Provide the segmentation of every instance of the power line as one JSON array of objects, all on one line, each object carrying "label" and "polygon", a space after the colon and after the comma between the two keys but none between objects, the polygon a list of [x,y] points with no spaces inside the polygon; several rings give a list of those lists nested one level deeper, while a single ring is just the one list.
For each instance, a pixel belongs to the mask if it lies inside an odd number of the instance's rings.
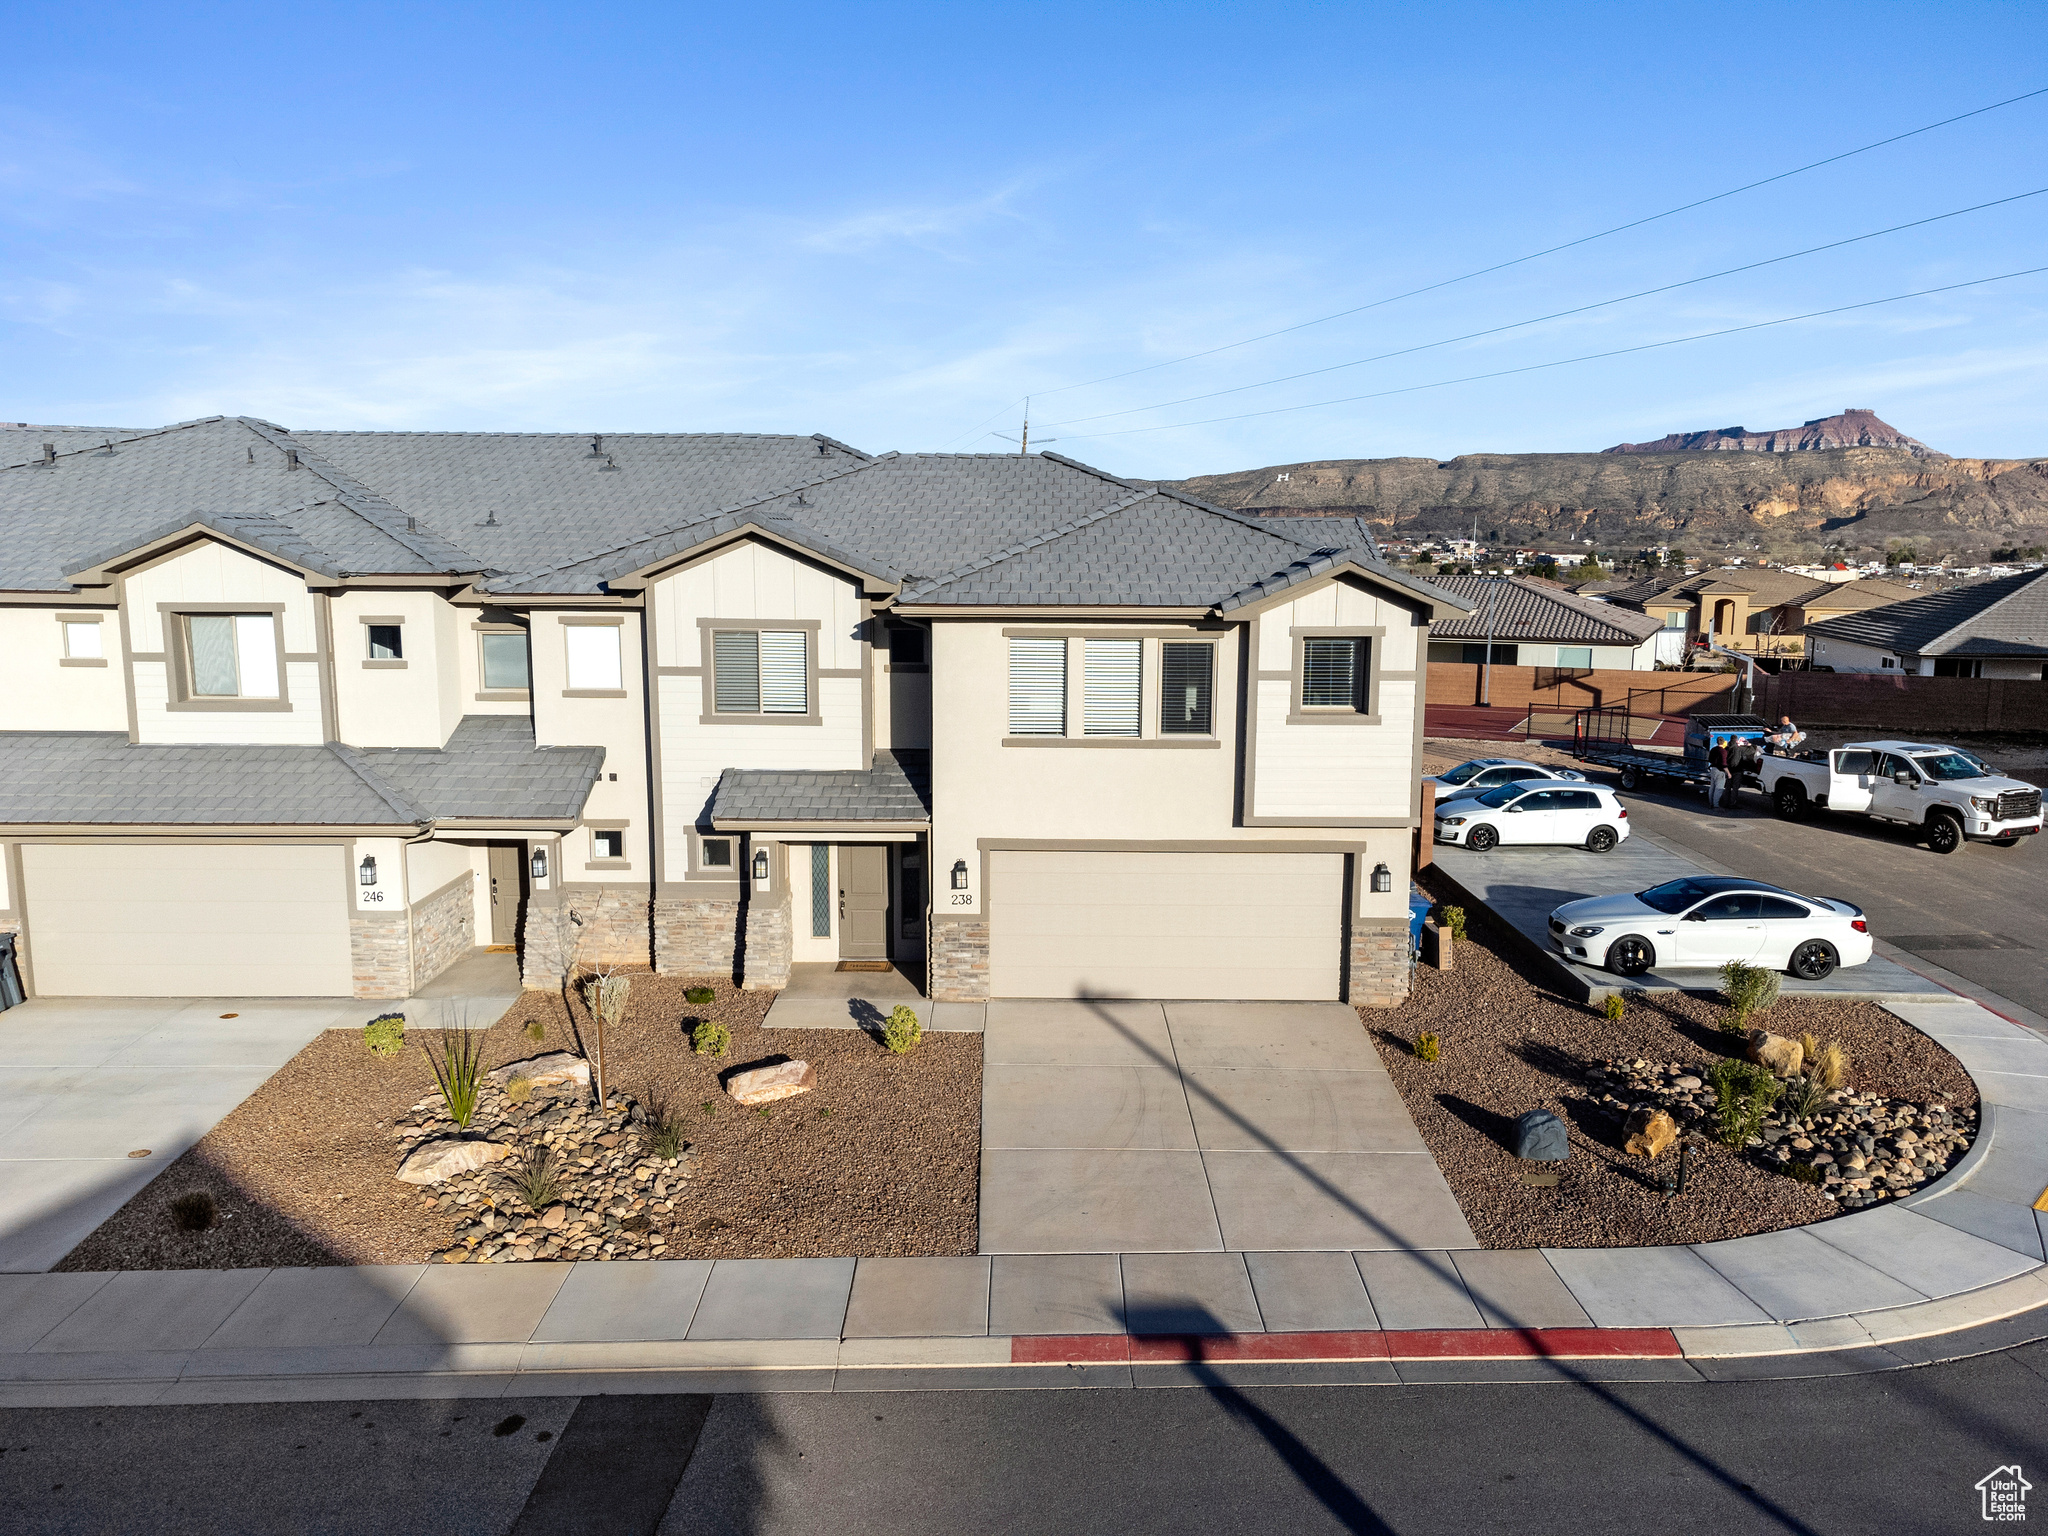
[{"label": "power line", "polygon": [[1248,419],[1394,396],[1555,368],[1762,329],[2048,272],[2048,265],[1847,305],[1759,322],[1552,361],[1346,397],[1187,422],[1073,435],[1074,440],[1171,430]]},{"label": "power line", "polygon": [[1054,427],[1097,421],[1248,391],[1477,339],[1666,292],[1900,232],[2048,193],[2047,187],[1972,206],[1695,277],[1535,317],[1271,379],[1137,407],[1048,423]]},{"label": "power line", "polygon": [[1863,154],[2048,93],[2047,86],[1846,151],[1688,203],[1480,269],[1371,302],[1208,349],[1075,384],[1033,391],[1034,395],[1043,396],[1085,388],[1198,359],[1357,314],[1500,271],[1640,227]]}]

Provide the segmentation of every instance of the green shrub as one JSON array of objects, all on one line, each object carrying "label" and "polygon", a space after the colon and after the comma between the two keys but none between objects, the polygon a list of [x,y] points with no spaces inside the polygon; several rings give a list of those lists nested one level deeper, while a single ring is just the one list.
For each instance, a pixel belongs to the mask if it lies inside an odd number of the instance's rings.
[{"label": "green shrub", "polygon": [[398,1054],[404,1045],[405,1020],[403,1015],[392,1013],[378,1016],[366,1025],[364,1034],[366,1049],[379,1056],[387,1058]]},{"label": "green shrub", "polygon": [[1717,1063],[1706,1075],[1717,1094],[1716,1118],[1719,1137],[1726,1146],[1740,1147],[1760,1130],[1763,1119],[1780,1095],[1783,1086],[1766,1067],[1729,1057]]},{"label": "green shrub", "polygon": [[[1779,999],[1780,979],[1777,972],[1740,961],[1729,961],[1721,967],[1722,993],[1728,1003],[1735,1030],[1746,1028],[1752,1015],[1769,1009]],[[1730,1027],[1725,1020],[1722,1028]]]},{"label": "green shrub", "polygon": [[180,1231],[194,1233],[205,1231],[214,1225],[218,1216],[217,1202],[213,1194],[203,1188],[180,1194],[171,1203],[169,1209],[174,1226]]},{"label": "green shrub", "polygon": [[642,1095],[643,1125],[642,1137],[649,1155],[673,1163],[687,1147],[681,1123],[675,1115],[666,1095],[657,1089],[649,1089]]},{"label": "green shrub", "polygon": [[481,1032],[444,1029],[440,1032],[441,1050],[438,1056],[428,1047],[427,1054],[451,1118],[458,1127],[467,1129],[474,1116],[484,1076]]},{"label": "green shrub", "polygon": [[1620,993],[1611,992],[1603,999],[1602,1008],[1603,1017],[1608,1021],[1617,1023],[1623,1020],[1626,1010],[1625,1000]]},{"label": "green shrub", "polygon": [[527,1147],[512,1177],[513,1186],[529,1209],[537,1215],[562,1197],[564,1188],[563,1169],[552,1147],[539,1144]]},{"label": "green shrub", "polygon": [[715,992],[713,988],[700,986],[686,989],[684,996],[687,1003],[693,1006],[703,1006],[711,1004],[715,999]]},{"label": "green shrub", "polygon": [[730,1050],[732,1038],[730,1029],[725,1025],[716,1021],[708,1020],[698,1022],[691,1034],[692,1049],[695,1054],[722,1057]]},{"label": "green shrub", "polygon": [[921,1022],[915,1010],[908,1005],[898,1004],[890,1013],[883,1025],[882,1040],[886,1048],[894,1054],[907,1054],[920,1043],[923,1031]]},{"label": "green shrub", "polygon": [[1466,937],[1467,923],[1467,915],[1463,907],[1452,905],[1443,905],[1438,909],[1437,918],[1439,926],[1449,931],[1454,941],[1461,941]]},{"label": "green shrub", "polygon": [[1414,1055],[1423,1062],[1432,1063],[1438,1061],[1440,1056],[1440,1036],[1434,1032],[1424,1031],[1418,1034],[1413,1044]]},{"label": "green shrub", "polygon": [[1811,1163],[1795,1161],[1785,1165],[1784,1171],[1796,1181],[1811,1185],[1818,1186],[1824,1183],[1825,1176],[1820,1168]]}]

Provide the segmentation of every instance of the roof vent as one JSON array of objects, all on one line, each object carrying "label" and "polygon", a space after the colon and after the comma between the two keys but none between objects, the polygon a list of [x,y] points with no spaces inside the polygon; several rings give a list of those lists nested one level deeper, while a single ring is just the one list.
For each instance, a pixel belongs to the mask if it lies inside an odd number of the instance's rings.
[{"label": "roof vent", "polygon": [[593,435],[590,440],[590,450],[584,457],[593,459],[607,456],[602,446],[603,442],[603,435]]},{"label": "roof vent", "polygon": [[110,440],[106,440],[101,450],[97,451],[95,457],[109,457],[116,456],[117,452]]},{"label": "roof vent", "polygon": [[253,466],[254,463],[253,446],[246,448],[246,464]]},{"label": "roof vent", "polygon": [[823,442],[819,442],[817,448],[818,455],[822,457],[830,457],[830,452],[829,446]]},{"label": "roof vent", "polygon": [[41,461],[45,466],[54,465],[56,457],[55,443],[46,442],[41,445],[42,451]]},{"label": "roof vent", "polygon": [[416,517],[408,515],[407,520],[407,528],[409,532],[416,532],[417,528]]},{"label": "roof vent", "polygon": [[603,454],[605,461],[598,472],[614,472],[619,469],[610,453]]},{"label": "roof vent", "polygon": [[496,517],[495,510],[489,510],[486,520],[473,526],[491,528],[501,526]]},{"label": "roof vent", "polygon": [[803,490],[799,489],[795,494],[794,505],[801,507],[807,507],[810,505],[807,501]]},{"label": "roof vent", "polygon": [[286,451],[286,466],[288,471],[296,471],[301,467],[299,449],[289,447]]}]

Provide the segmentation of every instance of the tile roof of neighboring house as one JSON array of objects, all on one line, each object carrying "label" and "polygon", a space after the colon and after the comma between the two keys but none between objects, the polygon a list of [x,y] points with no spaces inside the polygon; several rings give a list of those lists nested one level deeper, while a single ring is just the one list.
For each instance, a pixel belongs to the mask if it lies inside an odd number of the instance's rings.
[{"label": "tile roof of neighboring house", "polygon": [[1816,609],[1846,611],[1912,600],[1921,594],[1911,587],[1881,578],[1866,578],[1850,582],[1825,584],[1824,590],[1812,590],[1796,600],[1797,604],[1809,610]]},{"label": "tile roof of neighboring house", "polygon": [[1806,626],[1805,633],[1910,655],[1997,656],[2048,656],[2048,568],[1943,589],[1901,602],[1832,617]]},{"label": "tile roof of neighboring house", "polygon": [[850,822],[929,823],[931,812],[928,752],[877,750],[872,769],[834,771],[725,769],[706,809],[714,826],[771,822],[805,823]]},{"label": "tile roof of neighboring house", "polygon": [[0,824],[230,825],[384,825],[405,827],[448,818],[568,820],[578,815],[605,757],[599,747],[534,748],[530,723],[522,716],[465,717],[445,749],[367,750],[328,746],[130,744],[120,733],[0,732]]},{"label": "tile roof of neighboring house", "polygon": [[1454,594],[1471,606],[1468,612],[1437,619],[1431,625],[1431,639],[1486,639],[1490,616],[1496,640],[1550,640],[1609,645],[1635,646],[1662,629],[1661,620],[1643,613],[1578,596],[1563,589],[1510,577],[1498,582],[1485,576],[1435,576],[1432,583]]},{"label": "tile roof of neighboring house", "polygon": [[1797,601],[1803,596],[1827,585],[1802,575],[1765,568],[1725,567],[1681,578],[1653,577],[1605,593],[1610,601],[1637,607],[1671,595],[1693,596],[1709,588],[1730,588],[1749,593],[1761,600],[1759,606],[1776,606]]}]

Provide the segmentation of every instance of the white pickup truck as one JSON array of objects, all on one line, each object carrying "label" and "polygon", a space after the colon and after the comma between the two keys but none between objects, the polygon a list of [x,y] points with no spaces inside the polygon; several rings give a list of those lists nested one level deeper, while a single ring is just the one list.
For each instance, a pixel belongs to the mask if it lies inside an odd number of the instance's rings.
[{"label": "white pickup truck", "polygon": [[1872,741],[1790,757],[1765,755],[1757,775],[1779,816],[1793,820],[1815,809],[1854,813],[1920,828],[1928,846],[1938,853],[1952,853],[1967,840],[2007,847],[2042,830],[2042,792],[2037,786],[1994,775],[1976,757],[1952,747],[1895,741]]}]

